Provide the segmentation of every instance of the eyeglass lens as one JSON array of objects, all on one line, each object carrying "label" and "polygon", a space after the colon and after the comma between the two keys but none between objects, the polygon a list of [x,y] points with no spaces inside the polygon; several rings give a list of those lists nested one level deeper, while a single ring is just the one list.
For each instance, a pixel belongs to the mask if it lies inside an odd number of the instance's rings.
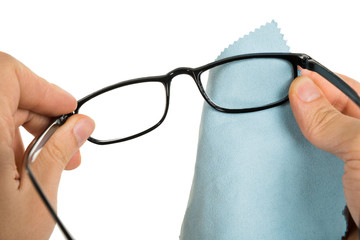
[{"label": "eyeglass lens", "polygon": [[[236,61],[220,65],[203,72],[200,77],[204,89],[209,98],[217,105],[222,108],[233,109],[253,108],[267,105],[279,101],[287,96],[289,87],[295,76],[293,64],[286,60],[273,58],[258,58],[254,59],[248,59]],[[266,81],[270,75],[277,81],[275,86],[274,82]],[[259,89],[268,89],[267,93],[259,95]],[[277,68],[277,72],[272,70]],[[278,77],[273,75],[278,73]]]},{"label": "eyeglass lens", "polygon": [[130,137],[131,136],[137,134],[150,128],[157,124],[163,117],[166,106],[166,92],[163,83],[159,82],[142,82],[114,89],[104,93],[94,98],[87,102],[79,109],[79,113],[87,115],[92,117],[96,123],[96,127],[91,137],[96,139],[105,141]]},{"label": "eyeglass lens", "polygon": [[[233,109],[253,108],[267,105],[279,101],[287,96],[289,87],[296,74],[292,63],[286,60],[277,58],[257,58],[255,59],[243,59],[220,65],[203,72],[200,77],[201,84],[206,94],[215,104],[222,108]],[[152,82],[140,82],[124,86],[105,92],[94,98],[88,101],[79,109],[79,113],[87,115],[92,117],[96,123],[96,127],[94,132],[91,137],[101,141],[107,141],[126,138],[140,133],[147,130],[155,125],[162,119],[166,106],[166,91],[163,82],[150,81]],[[273,82],[263,81],[269,76],[277,73],[282,73],[275,77],[277,81],[275,86]],[[269,89],[265,94],[258,95],[258,88]],[[271,71],[274,69],[282,69],[285,71]]]}]

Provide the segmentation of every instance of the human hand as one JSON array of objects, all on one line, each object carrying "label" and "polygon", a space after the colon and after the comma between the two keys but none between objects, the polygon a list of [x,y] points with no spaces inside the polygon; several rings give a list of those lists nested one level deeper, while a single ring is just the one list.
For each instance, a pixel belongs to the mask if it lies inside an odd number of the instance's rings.
[{"label": "human hand", "polygon": [[[302,70],[302,76],[295,79],[290,88],[289,93],[290,104],[297,122],[303,134],[312,144],[321,149],[337,156],[345,162],[343,180],[343,184],[346,202],[352,217],[358,227],[359,226],[360,208],[360,109],[352,101],[330,83],[319,75],[313,72],[306,70]],[[360,83],[346,76],[340,75],[355,91],[360,92]]]},{"label": "human hand", "polygon": [[[32,185],[24,167],[24,148],[19,129],[21,125],[35,137],[40,135],[51,122],[51,118],[74,111],[77,104],[76,100],[68,93],[56,86],[47,82],[33,73],[29,69],[12,57],[0,51],[0,239],[10,240],[15,239],[49,239],[55,225],[54,221]],[[94,122],[86,116],[76,114],[68,119],[55,133],[39,154],[36,160],[32,165],[33,172],[51,203],[55,208],[57,201],[57,191],[62,169],[70,170],[79,166],[81,157],[79,151],[80,147],[90,135],[94,128]]]}]

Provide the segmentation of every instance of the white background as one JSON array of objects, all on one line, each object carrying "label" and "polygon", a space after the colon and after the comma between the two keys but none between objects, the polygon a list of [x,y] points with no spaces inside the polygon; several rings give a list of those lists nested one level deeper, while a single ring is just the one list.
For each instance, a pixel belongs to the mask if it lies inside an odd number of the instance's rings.
[{"label": "white background", "polygon": [[[24,63],[36,73],[70,92],[78,99],[93,91],[110,84],[136,77],[163,74],[179,66],[197,67],[214,60],[223,49],[240,37],[271,20],[276,20],[293,52],[305,52],[334,71],[339,72],[360,80],[359,56],[360,52],[359,16],[359,1],[208,1],[185,0],[181,1],[2,1],[0,5],[0,50],[9,53]],[[187,77],[179,77],[173,80],[171,95],[170,111],[163,125],[155,131],[139,139],[110,146],[98,146],[87,142],[82,150],[82,164],[77,170],[64,173],[59,191],[59,214],[65,224],[76,239],[177,239],[188,200],[196,157],[198,130],[203,101],[192,80]],[[56,228],[51,239],[63,239],[61,232]],[[108,106],[109,112],[117,109]],[[29,136],[25,136],[26,142],[30,141]]]}]

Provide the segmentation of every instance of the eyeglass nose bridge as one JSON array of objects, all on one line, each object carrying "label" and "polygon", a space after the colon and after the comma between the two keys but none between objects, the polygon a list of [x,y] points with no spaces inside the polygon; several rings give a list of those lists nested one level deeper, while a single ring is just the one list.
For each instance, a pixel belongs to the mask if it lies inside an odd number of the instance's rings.
[{"label": "eyeglass nose bridge", "polygon": [[166,76],[167,76],[168,86],[169,88],[171,80],[177,76],[182,75],[187,75],[191,77],[195,82],[199,89],[201,93],[204,97],[205,99],[208,98],[204,94],[201,88],[199,78],[201,71],[198,70],[200,69],[196,69],[187,67],[179,67],[169,72]]},{"label": "eyeglass nose bridge", "polygon": [[171,79],[179,75],[185,74],[190,76],[195,79],[196,77],[195,73],[193,68],[184,67],[180,67],[178,68],[177,68],[171,71],[167,74],[167,75],[172,78]]}]

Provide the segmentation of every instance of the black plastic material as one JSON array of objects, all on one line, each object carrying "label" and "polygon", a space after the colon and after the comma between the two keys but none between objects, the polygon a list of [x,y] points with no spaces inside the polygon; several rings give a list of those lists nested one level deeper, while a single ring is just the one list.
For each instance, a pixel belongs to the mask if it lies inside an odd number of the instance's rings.
[{"label": "black plastic material", "polygon": [[288,53],[256,53],[254,54],[239,55],[219,60],[197,68],[189,68],[183,67],[175,69],[165,75],[140,78],[124,81],[101,89],[79,100],[78,107],[75,111],[77,114],[83,104],[95,97],[117,88],[124,87],[128,85],[146,82],[160,82],[165,85],[167,104],[163,116],[158,123],[148,129],[134,135],[121,139],[101,140],[90,137],[88,141],[101,145],[109,144],[126,141],[143,135],[157,128],[164,120],[168,111],[170,94],[170,87],[172,79],[177,76],[183,74],[191,76],[194,80],[201,94],[209,105],[210,105],[217,110],[226,113],[246,113],[264,110],[267,109],[278,106],[288,101],[288,96],[270,104],[261,106],[256,106],[252,108],[232,109],[224,108],[215,104],[207,95],[201,83],[200,77],[202,73],[212,68],[228,63],[241,60],[252,59],[265,59],[263,58],[280,59],[285,60],[292,64],[294,73],[296,76],[298,66],[304,69],[308,69],[317,72],[338,88],[360,107],[360,99],[356,92],[340,78],[332,72],[306,54]]},{"label": "black plastic material", "polygon": [[[72,113],[59,117],[49,128],[54,126],[54,124],[62,125],[71,115],[78,113],[80,108],[87,102],[101,94],[103,94],[114,89],[127,86],[128,85],[146,82],[161,82],[164,86],[166,90],[166,107],[163,115],[159,122],[150,128],[139,133],[125,138],[105,141],[96,139],[91,137],[88,140],[96,144],[103,145],[126,141],[143,135],[157,128],[164,120],[168,111],[170,94],[170,86],[173,78],[181,74],[185,74],[191,76],[194,80],[201,94],[207,103],[215,109],[225,113],[248,113],[267,109],[278,106],[288,101],[288,96],[276,102],[261,106],[257,106],[253,108],[235,109],[229,109],[216,105],[207,95],[204,90],[200,80],[201,74],[205,71],[223,64],[246,59],[271,58],[286,60],[292,64],[294,73],[296,76],[298,67],[316,72],[322,76],[335,86],[352,100],[356,105],[360,107],[360,99],[357,93],[338,76],[306,54],[290,53],[255,53],[235,56],[219,60],[197,68],[187,68],[183,67],[175,69],[164,75],[134,79],[125,81],[106,87],[91,94],[79,100],[77,109]],[[36,179],[31,172],[30,164],[33,160],[33,156],[27,156],[26,161],[26,168],[32,182],[39,195],[67,239],[69,240],[73,239],[60,220],[55,211],[47,199]],[[40,140],[35,141],[33,146],[44,139],[50,138],[54,131],[47,129],[41,136]],[[28,152],[32,152],[33,148],[32,149]]]}]

